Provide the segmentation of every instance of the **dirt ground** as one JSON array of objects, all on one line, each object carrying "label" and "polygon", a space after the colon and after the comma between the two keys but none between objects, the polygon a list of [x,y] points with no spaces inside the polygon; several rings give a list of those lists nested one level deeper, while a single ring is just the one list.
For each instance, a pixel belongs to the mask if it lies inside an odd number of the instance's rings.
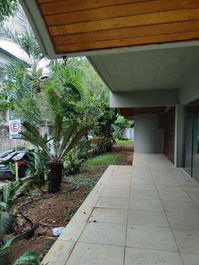
[{"label": "dirt ground", "polygon": [[[66,178],[62,184],[61,191],[55,194],[49,194],[46,192],[42,192],[42,193],[38,190],[33,190],[31,195],[24,196],[20,199],[19,204],[21,205],[26,204],[26,206],[22,207],[25,214],[26,214],[35,222],[36,226],[35,232],[33,236],[29,239],[24,239],[14,243],[9,249],[8,258],[8,264],[12,264],[15,259],[26,252],[36,252],[45,255],[48,251],[56,239],[52,233],[52,228],[61,226],[65,227],[74,214],[78,209],[87,196],[90,191],[88,187],[80,187],[78,188],[71,184],[67,184]],[[133,157],[132,147],[120,145],[115,145],[111,154],[119,155],[118,164],[125,165],[132,165],[132,155]],[[95,166],[93,166],[93,172],[96,172]],[[92,174],[92,172],[88,173]]]}]

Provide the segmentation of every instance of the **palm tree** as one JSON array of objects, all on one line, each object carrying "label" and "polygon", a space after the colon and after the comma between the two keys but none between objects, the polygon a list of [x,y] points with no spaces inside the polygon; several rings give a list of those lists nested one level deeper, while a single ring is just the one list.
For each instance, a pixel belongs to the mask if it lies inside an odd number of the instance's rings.
[{"label": "palm tree", "polygon": [[46,86],[45,89],[45,94],[51,111],[53,116],[51,125],[53,129],[52,135],[49,140],[48,137],[42,135],[37,127],[28,122],[23,123],[24,130],[22,134],[25,140],[40,148],[44,155],[47,164],[49,169],[48,180],[49,180],[48,191],[51,192],[57,192],[60,188],[61,181],[63,173],[63,164],[64,158],[73,148],[81,145],[81,141],[83,136],[87,134],[89,130],[89,126],[80,125],[79,123],[75,122],[69,125],[65,118],[65,106],[66,104],[64,100],[56,89],[50,86]]},{"label": "palm tree", "polygon": [[[17,5],[17,10],[15,16],[4,22],[0,29],[0,39],[4,46],[8,42],[14,44],[19,51],[22,61],[14,61],[2,67],[0,74],[1,83],[0,86],[0,98],[1,102],[7,102],[6,108],[12,110],[12,114],[13,114],[25,120],[35,120],[35,122],[41,122],[40,110],[37,101],[37,95],[41,90],[41,86],[48,75],[50,61],[45,58],[43,54],[25,15],[20,5]],[[1,107],[0,110],[2,112]]]}]

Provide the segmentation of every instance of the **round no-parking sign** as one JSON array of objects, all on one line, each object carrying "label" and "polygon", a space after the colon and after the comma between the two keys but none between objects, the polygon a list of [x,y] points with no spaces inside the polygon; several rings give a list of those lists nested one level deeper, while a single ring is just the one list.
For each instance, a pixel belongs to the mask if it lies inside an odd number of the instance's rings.
[{"label": "round no-parking sign", "polygon": [[10,138],[19,138],[22,136],[20,135],[21,129],[21,123],[20,119],[15,119],[17,120],[10,120],[9,123],[9,130]]}]

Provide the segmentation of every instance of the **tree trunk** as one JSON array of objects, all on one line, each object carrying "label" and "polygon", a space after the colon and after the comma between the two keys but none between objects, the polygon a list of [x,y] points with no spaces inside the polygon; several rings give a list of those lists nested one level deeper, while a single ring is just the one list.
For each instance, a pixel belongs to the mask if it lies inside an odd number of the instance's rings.
[{"label": "tree trunk", "polygon": [[48,166],[50,170],[49,174],[48,191],[48,192],[52,193],[57,192],[61,189],[60,188],[62,178],[63,170],[63,163],[52,163],[54,162],[51,163],[50,162]]}]

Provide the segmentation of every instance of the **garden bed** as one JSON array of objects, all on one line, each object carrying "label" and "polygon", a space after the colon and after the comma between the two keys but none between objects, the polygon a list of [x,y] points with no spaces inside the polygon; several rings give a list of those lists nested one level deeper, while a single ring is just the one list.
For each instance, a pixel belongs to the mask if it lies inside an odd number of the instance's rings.
[{"label": "garden bed", "polygon": [[34,236],[29,239],[25,239],[15,243],[10,247],[8,255],[10,263],[25,252],[29,251],[38,253],[45,255],[56,239],[52,235],[52,228],[62,226],[66,226],[74,214],[78,209],[98,180],[109,165],[132,165],[132,146],[127,144],[123,145],[121,141],[120,143],[115,145],[112,152],[100,155],[88,160],[83,164],[79,173],[75,175],[66,177],[63,181],[61,191],[55,194],[49,194],[46,192],[41,192],[35,189],[29,194],[21,198],[18,204],[23,205],[24,213],[31,217],[34,221],[36,225],[36,230]]}]

